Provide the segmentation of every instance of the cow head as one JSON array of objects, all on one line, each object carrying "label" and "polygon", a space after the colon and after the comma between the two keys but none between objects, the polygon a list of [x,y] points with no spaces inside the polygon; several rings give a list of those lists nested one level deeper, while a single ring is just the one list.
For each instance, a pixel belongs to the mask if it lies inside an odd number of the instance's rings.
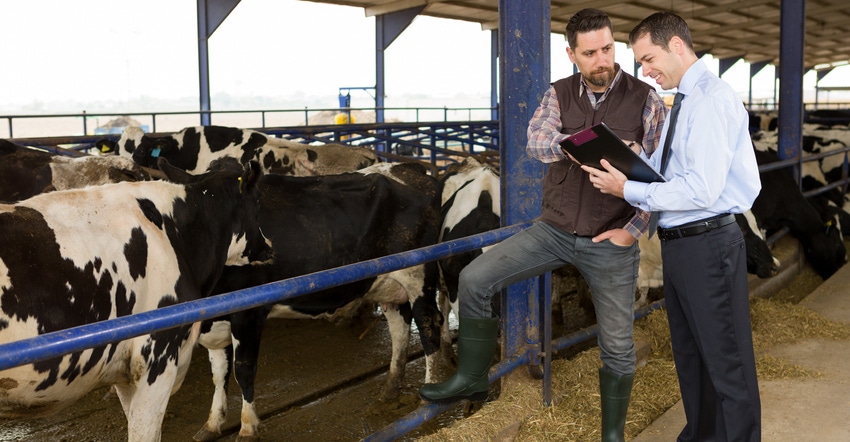
[{"label": "cow head", "polygon": [[[266,262],[272,258],[272,250],[270,242],[261,232],[258,219],[260,191],[257,183],[262,173],[260,165],[253,160],[244,166],[235,162],[222,162],[216,169],[200,175],[193,175],[177,167],[173,166],[164,158],[159,158],[158,167],[170,181],[187,186],[187,203],[205,207],[204,213],[214,213],[218,215],[204,221],[208,224],[219,223],[227,224],[232,237],[227,254],[226,265],[236,266]],[[194,200],[190,201],[189,193],[194,196]]]},{"label": "cow head", "polygon": [[132,158],[135,150],[143,141],[146,136],[142,128],[135,126],[127,126],[118,141],[106,138],[96,141],[95,146],[102,154],[116,154],[128,158]]},{"label": "cow head", "polygon": [[137,144],[132,154],[133,161],[143,167],[155,168],[159,168],[159,159],[164,158],[171,164],[186,169],[185,165],[176,163],[170,154],[174,151],[179,149],[178,141],[171,137],[154,137],[144,136],[141,142]]}]

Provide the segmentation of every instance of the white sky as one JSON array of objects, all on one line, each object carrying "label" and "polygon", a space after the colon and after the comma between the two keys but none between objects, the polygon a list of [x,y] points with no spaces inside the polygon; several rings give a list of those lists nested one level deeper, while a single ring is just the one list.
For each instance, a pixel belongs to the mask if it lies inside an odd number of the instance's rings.
[{"label": "white sky", "polygon": [[[198,97],[198,58],[195,0],[1,0],[0,52],[4,67],[0,72],[0,107],[38,102],[49,104],[56,100],[121,101],[140,97],[167,98]],[[327,96],[327,107],[337,106],[338,87],[375,86],[375,18],[365,16],[363,9],[290,0],[242,0],[209,41],[211,94],[224,93],[235,96]],[[386,106],[412,106],[409,96],[436,98],[470,95],[470,106],[489,106],[490,76],[490,31],[482,31],[478,24],[420,16],[385,51]],[[566,43],[561,35],[552,34],[552,80],[571,74],[573,68],[564,52]],[[773,96],[774,67],[768,66],[754,78],[754,98]],[[749,65],[739,61],[723,78],[746,97]],[[821,80],[821,86],[850,86],[850,67],[840,67]],[[631,72],[632,52],[623,44],[617,46],[618,61]],[[352,92],[352,107],[368,107],[373,101],[365,92]],[[804,76],[804,89],[813,90],[815,73]],[[716,71],[716,61],[709,61]]]}]

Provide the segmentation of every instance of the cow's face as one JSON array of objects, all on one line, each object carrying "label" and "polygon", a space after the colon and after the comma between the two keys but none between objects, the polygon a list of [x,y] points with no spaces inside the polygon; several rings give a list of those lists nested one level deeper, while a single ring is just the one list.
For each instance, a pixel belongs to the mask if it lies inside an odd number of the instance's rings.
[{"label": "cow's face", "polygon": [[844,265],[847,259],[847,252],[842,239],[839,230],[831,227],[825,227],[825,231],[812,235],[808,244],[804,246],[804,253],[815,271],[824,279],[827,279],[835,273],[838,269]]},{"label": "cow's face", "polygon": [[235,230],[228,254],[227,265],[241,265],[262,263],[271,260],[273,256],[273,250],[270,242],[262,233],[259,222],[260,192],[257,182],[262,174],[261,166],[256,161],[251,161],[246,165],[243,173],[238,180],[239,184],[238,189],[243,200],[244,210],[238,212],[234,220],[235,224]]},{"label": "cow's face", "polygon": [[155,169],[158,168],[158,162],[159,158],[165,158],[178,167],[185,168],[185,166],[174,161],[172,157],[174,151],[179,150],[178,142],[172,137],[150,137],[145,135],[136,146],[132,153],[132,158],[135,163],[141,166]]}]

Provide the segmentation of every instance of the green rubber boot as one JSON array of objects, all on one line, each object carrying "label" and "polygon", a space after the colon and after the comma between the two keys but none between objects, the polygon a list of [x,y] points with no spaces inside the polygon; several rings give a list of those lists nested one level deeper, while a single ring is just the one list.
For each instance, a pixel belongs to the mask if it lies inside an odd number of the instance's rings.
[{"label": "green rubber boot", "polygon": [[420,397],[427,401],[437,403],[448,403],[465,399],[475,402],[482,402],[487,399],[489,387],[489,370],[497,344],[497,338],[499,327],[499,318],[478,318],[460,317],[458,335],[458,368],[456,373],[445,382],[425,384],[419,389]]},{"label": "green rubber boot", "polygon": [[624,430],[634,375],[629,375],[619,376],[599,369],[600,392],[602,417],[602,442],[624,442]]}]

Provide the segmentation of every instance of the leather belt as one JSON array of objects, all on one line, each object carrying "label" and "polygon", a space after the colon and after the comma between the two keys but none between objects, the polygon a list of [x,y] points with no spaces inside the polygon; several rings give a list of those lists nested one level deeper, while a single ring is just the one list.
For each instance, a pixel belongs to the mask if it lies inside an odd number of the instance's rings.
[{"label": "leather belt", "polygon": [[671,228],[657,228],[658,237],[662,240],[670,240],[697,235],[722,227],[735,222],[735,216],[732,214],[722,214],[716,216],[685,224]]}]

